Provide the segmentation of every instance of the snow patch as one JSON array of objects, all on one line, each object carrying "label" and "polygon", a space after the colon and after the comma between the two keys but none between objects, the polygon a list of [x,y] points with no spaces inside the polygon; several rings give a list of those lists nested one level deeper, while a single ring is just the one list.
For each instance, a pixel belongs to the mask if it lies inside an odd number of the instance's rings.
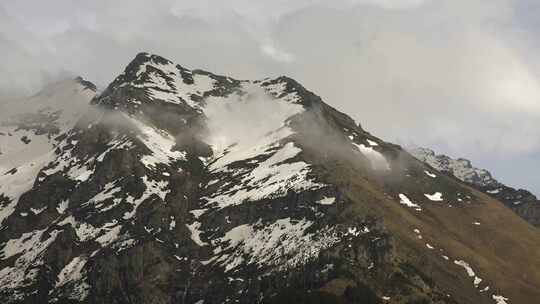
[{"label": "snow patch", "polygon": [[437,192],[433,193],[435,194],[424,194],[429,200],[434,201],[443,201],[442,194],[443,193]]},{"label": "snow patch", "polygon": [[46,249],[56,238],[60,231],[58,230],[48,231],[44,230],[38,230],[22,234],[18,239],[11,239],[4,243],[0,255],[0,260],[4,260],[14,256],[19,255],[15,261],[13,267],[7,266],[0,270],[0,285],[7,290],[18,288],[30,285],[36,280],[38,275],[37,266],[43,265],[42,254]]},{"label": "snow patch", "polygon": [[45,206],[41,208],[30,208],[30,209],[32,212],[33,213],[36,215],[37,215],[41,213],[46,209],[47,209],[47,206]]},{"label": "snow patch", "polygon": [[63,286],[68,283],[81,280],[83,277],[82,271],[87,261],[87,258],[83,256],[79,256],[74,258],[62,269],[58,275],[55,287],[56,288]]},{"label": "snow patch", "polygon": [[380,145],[376,142],[369,139],[366,139],[369,145],[372,146],[377,146]]},{"label": "snow patch", "polygon": [[432,178],[436,178],[438,176],[426,170],[424,170],[424,173],[428,176]]},{"label": "snow patch", "polygon": [[455,264],[464,268],[466,271],[469,277],[474,277],[474,279],[473,283],[477,289],[478,287],[478,286],[482,281],[482,279],[477,276],[472,268],[468,263],[462,260],[455,260],[454,263]]},{"label": "snow patch", "polygon": [[221,209],[230,206],[238,205],[248,201],[255,201],[266,198],[276,198],[284,195],[291,190],[297,191],[320,189],[323,185],[310,180],[307,175],[310,171],[310,166],[304,162],[299,161],[288,163],[284,162],[291,159],[301,152],[301,148],[296,147],[291,141],[276,151],[267,159],[254,168],[245,172],[236,172],[237,175],[241,176],[241,181],[231,188],[227,189],[220,188],[213,196],[205,198],[207,202],[205,206]]},{"label": "snow patch", "polygon": [[186,226],[189,230],[191,233],[191,239],[198,245],[202,247],[208,245],[205,241],[204,243],[200,238],[200,234],[203,232],[200,230],[201,224],[200,222],[194,222],[191,224],[186,224]]},{"label": "snow patch", "polygon": [[176,222],[174,216],[171,216],[170,218],[171,220],[169,226],[169,230],[173,230],[176,226]]},{"label": "snow patch", "polygon": [[205,263],[214,262],[223,266],[226,272],[233,270],[241,264],[257,264],[260,268],[264,265],[291,266],[301,265],[313,258],[317,257],[320,251],[340,241],[336,234],[327,229],[313,233],[306,233],[306,230],[314,224],[306,219],[294,220],[290,218],[282,218],[273,223],[265,225],[261,223],[240,225],[227,232],[224,237],[213,241],[215,257]]},{"label": "snow patch", "polygon": [[399,196],[400,200],[400,204],[402,204],[406,206],[411,208],[415,208],[417,211],[421,211],[421,207],[418,205],[414,203],[404,194],[400,193]]},{"label": "snow patch", "polygon": [[69,204],[69,200],[63,200],[57,205],[56,209],[59,214],[63,214],[67,209]]},{"label": "snow patch", "polygon": [[462,260],[455,260],[454,263],[455,264],[460,266],[464,268],[466,271],[469,277],[473,277],[475,276],[475,272],[473,270],[469,265],[468,263]]},{"label": "snow patch", "polygon": [[334,203],[336,199],[335,197],[325,197],[315,202],[318,204],[323,205],[330,205],[334,204]]},{"label": "snow patch", "polygon": [[0,194],[4,195],[8,199],[8,203],[4,205],[0,208],[0,227],[2,227],[3,221],[13,213],[21,195],[32,188],[34,183],[41,168],[55,158],[54,152],[51,151],[16,168],[16,172],[12,174],[3,172],[0,173]]},{"label": "snow patch", "polygon": [[510,299],[503,297],[505,296],[497,295],[492,295],[492,299],[497,303],[495,304],[508,304],[508,302],[505,302],[509,300]]},{"label": "snow patch", "polygon": [[140,132],[139,138],[152,153],[149,155],[145,155],[141,158],[141,162],[149,169],[155,169],[158,164],[169,164],[173,161],[178,160],[185,160],[186,152],[180,151],[173,151],[174,146],[176,145],[176,141],[174,137],[168,133],[145,124],[138,120],[125,115],[124,116],[136,126]]}]

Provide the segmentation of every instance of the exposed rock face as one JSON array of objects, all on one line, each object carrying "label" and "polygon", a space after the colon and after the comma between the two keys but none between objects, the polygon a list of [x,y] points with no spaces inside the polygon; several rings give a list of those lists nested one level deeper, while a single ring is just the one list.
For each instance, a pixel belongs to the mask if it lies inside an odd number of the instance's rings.
[{"label": "exposed rock face", "polygon": [[[1,216],[0,251],[0,299],[6,303],[315,303],[452,303],[495,303],[493,296],[505,296],[518,301],[538,297],[537,253],[528,258],[529,269],[520,269],[530,247],[517,246],[513,251],[477,249],[479,241],[496,238],[510,248],[518,242],[493,229],[501,220],[513,222],[515,216],[480,194],[436,171],[427,173],[427,167],[393,144],[386,143],[361,129],[350,117],[335,110],[291,78],[283,77],[253,81],[241,81],[199,70],[190,70],[158,56],[142,53],[91,103],[93,110],[80,117],[75,125],[56,136],[50,150],[42,153],[38,162],[20,164],[2,176],[0,191]],[[513,225],[534,247],[540,240],[519,221]],[[517,261],[510,266],[500,262],[510,256]],[[493,222],[482,216],[497,214]],[[448,221],[470,223],[451,226]],[[471,231],[479,231],[476,238],[470,238]],[[511,280],[499,280],[502,272]],[[480,228],[472,221],[482,221]],[[485,260],[495,265],[486,267]]]},{"label": "exposed rock face", "polygon": [[438,155],[432,150],[425,148],[416,148],[411,151],[412,155],[436,169],[447,174],[451,175],[485,193],[499,200],[528,222],[535,226],[540,227],[540,201],[529,191],[522,189],[516,189],[505,185],[493,178],[490,172],[484,169],[479,169],[472,166],[470,161],[462,158],[456,160],[444,155]]},{"label": "exposed rock face", "polygon": [[498,181],[494,179],[489,171],[473,167],[469,160],[461,158],[457,159],[453,159],[445,155],[438,155],[432,150],[425,148],[416,148],[411,151],[411,154],[420,160],[427,163],[434,168],[442,172],[448,173],[465,182],[478,187],[496,187],[500,185]]}]

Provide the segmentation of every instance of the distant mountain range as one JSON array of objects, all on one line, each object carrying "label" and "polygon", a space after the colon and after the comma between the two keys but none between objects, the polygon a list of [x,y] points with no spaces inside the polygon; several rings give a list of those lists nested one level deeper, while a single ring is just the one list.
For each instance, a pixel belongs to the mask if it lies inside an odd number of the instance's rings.
[{"label": "distant mountain range", "polygon": [[155,54],[139,53],[107,88],[96,95],[96,86],[80,78],[57,83],[30,98],[4,107],[12,114],[0,123],[0,303],[394,303],[412,304],[431,303],[509,304],[535,303],[540,297],[540,232],[511,211],[527,203],[526,196],[500,200],[497,191],[518,195],[494,180],[487,171],[472,168],[466,161],[446,159],[426,152],[413,156],[399,146],[371,135],[347,115],[338,111],[288,76],[245,81],[181,66]]}]

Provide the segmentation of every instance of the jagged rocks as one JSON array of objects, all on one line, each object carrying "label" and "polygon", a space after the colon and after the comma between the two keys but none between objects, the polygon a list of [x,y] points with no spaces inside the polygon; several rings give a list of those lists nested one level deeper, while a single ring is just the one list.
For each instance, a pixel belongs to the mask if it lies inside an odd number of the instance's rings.
[{"label": "jagged rocks", "polygon": [[414,156],[434,168],[457,178],[467,183],[485,193],[499,200],[525,220],[535,226],[540,226],[540,202],[533,194],[526,190],[509,187],[501,183],[492,177],[491,173],[484,169],[480,169],[473,167],[470,161],[462,158],[455,160],[445,155],[436,155],[434,151],[424,148],[417,148],[410,151]]}]

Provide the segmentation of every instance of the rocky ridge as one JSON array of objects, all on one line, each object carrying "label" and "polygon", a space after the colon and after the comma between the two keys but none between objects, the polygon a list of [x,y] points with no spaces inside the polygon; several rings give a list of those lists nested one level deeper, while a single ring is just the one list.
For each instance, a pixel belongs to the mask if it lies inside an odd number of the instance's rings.
[{"label": "rocky ridge", "polygon": [[[496,201],[423,164],[397,146],[369,134],[346,115],[327,105],[316,95],[288,77],[247,81],[185,68],[159,56],[141,52],[105,90],[91,101],[91,111],[85,111],[71,128],[60,131],[47,151],[39,151],[39,161],[22,162],[3,173],[0,189],[0,299],[7,303],[309,303],[518,303],[537,297],[540,278],[538,253],[529,251],[540,243],[538,236]],[[497,229],[502,221],[512,226],[521,239]]]},{"label": "rocky ridge", "polygon": [[516,189],[503,184],[493,178],[490,172],[486,170],[473,167],[470,161],[462,158],[457,159],[453,159],[445,155],[438,155],[432,150],[425,148],[416,148],[409,151],[412,155],[439,171],[451,175],[485,193],[499,200],[521,217],[533,225],[539,227],[540,225],[540,200],[528,190],[522,189]]}]

